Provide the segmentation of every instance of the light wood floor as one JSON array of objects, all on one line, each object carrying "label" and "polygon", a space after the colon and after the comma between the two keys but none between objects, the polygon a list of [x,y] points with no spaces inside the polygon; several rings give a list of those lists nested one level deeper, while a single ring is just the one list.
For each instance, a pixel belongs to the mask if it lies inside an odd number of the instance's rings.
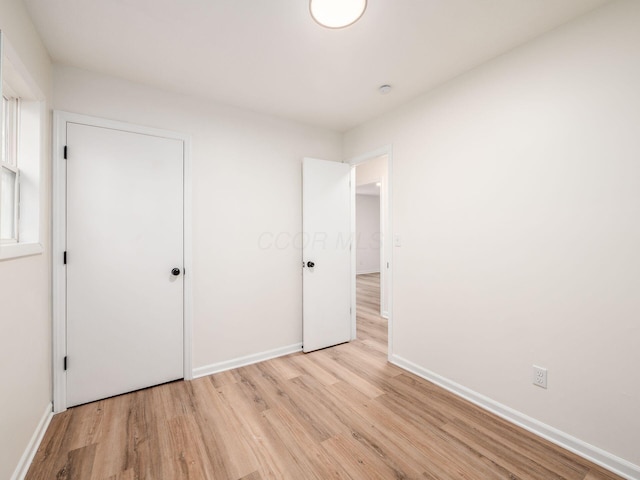
[{"label": "light wood floor", "polygon": [[54,417],[26,479],[132,480],[225,479],[425,479],[562,479],[599,480],[619,478],[500,419],[395,366],[386,362],[387,323],[379,316],[378,275],[358,277],[358,341],[309,354],[296,354],[188,382],[176,382],[70,409]]}]

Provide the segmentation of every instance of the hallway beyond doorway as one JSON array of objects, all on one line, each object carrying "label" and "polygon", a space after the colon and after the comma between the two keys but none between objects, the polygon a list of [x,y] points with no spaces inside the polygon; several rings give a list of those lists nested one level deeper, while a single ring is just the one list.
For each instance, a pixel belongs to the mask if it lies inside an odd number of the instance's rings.
[{"label": "hallway beyond doorway", "polygon": [[364,343],[386,354],[388,346],[388,323],[386,319],[380,316],[380,273],[373,273],[369,274],[356,275],[356,290],[357,338]]}]

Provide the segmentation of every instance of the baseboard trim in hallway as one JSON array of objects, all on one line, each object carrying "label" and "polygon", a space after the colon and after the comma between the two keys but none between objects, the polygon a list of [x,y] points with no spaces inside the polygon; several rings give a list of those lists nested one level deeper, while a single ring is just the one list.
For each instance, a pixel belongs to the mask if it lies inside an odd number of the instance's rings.
[{"label": "baseboard trim in hallway", "polygon": [[576,438],[568,434],[543,423],[474,391],[421,367],[410,361],[393,354],[390,358],[390,362],[397,366],[433,383],[466,400],[528,431],[605,468],[610,471],[630,480],[640,480],[640,467],[601,449]]}]

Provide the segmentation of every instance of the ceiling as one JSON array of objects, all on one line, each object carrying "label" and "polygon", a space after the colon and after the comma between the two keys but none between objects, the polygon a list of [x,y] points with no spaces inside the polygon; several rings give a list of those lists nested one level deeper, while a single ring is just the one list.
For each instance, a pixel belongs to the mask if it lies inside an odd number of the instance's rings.
[{"label": "ceiling", "polygon": [[[310,17],[306,0],[24,0],[54,62],[115,76],[167,90],[211,99],[218,102],[339,131],[345,131],[385,112],[489,59],[509,50],[608,1],[604,0],[369,0],[367,10],[360,21],[346,29],[332,30],[319,27]],[[391,94],[380,95],[377,88],[383,84],[392,84]]]}]

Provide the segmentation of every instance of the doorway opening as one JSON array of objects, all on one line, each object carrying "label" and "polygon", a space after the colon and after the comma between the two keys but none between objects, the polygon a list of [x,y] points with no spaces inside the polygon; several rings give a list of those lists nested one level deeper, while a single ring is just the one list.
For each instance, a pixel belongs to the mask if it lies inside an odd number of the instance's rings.
[{"label": "doorway opening", "polygon": [[361,340],[369,346],[390,356],[391,351],[390,293],[391,289],[391,258],[390,185],[390,148],[352,160],[349,164],[353,165],[355,186],[353,193],[352,223],[355,234],[355,247],[352,253],[352,270],[353,274],[352,287],[353,295],[352,338]]},{"label": "doorway opening", "polygon": [[[383,346],[386,352],[387,336],[387,321],[382,315],[381,287],[382,245],[381,215],[382,209],[380,191],[382,178],[375,182],[364,184],[356,184],[356,199],[355,203],[356,215],[356,273],[356,317],[357,337],[362,340],[367,340],[379,346]],[[368,164],[362,164],[356,168],[356,179],[361,168],[366,168]]]}]

